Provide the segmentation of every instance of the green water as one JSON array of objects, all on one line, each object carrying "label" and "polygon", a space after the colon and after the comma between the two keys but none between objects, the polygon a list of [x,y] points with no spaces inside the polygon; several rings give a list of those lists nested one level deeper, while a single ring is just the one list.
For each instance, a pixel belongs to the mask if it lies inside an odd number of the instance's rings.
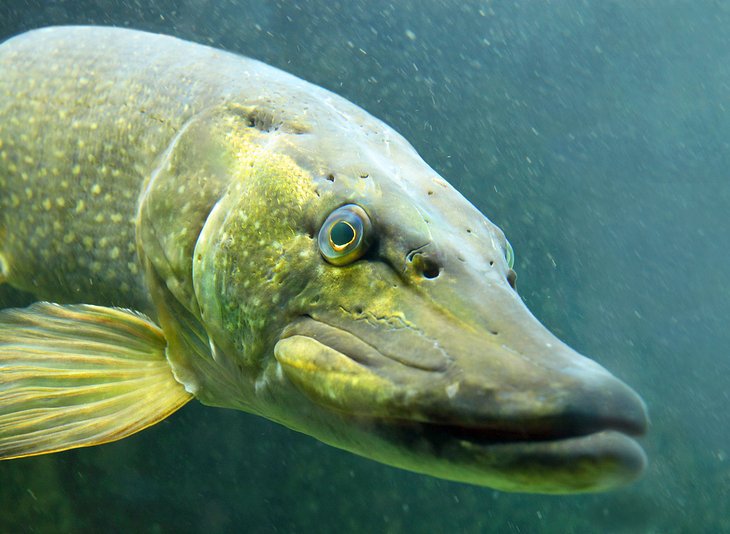
[{"label": "green water", "polygon": [[[653,425],[643,442],[652,463],[639,483],[609,494],[567,497],[513,495],[433,479],[389,468],[334,449],[263,420],[239,412],[211,409],[192,403],[162,424],[116,444],[0,464],[0,532],[576,532],[730,532],[730,329],[729,234],[730,185],[730,4],[706,0],[543,1],[270,1],[0,1],[0,39],[38,26],[75,23],[112,24],[168,33],[253,56],[338,92],[389,123],[408,138],[425,158],[506,232],[516,251],[519,291],[536,315],[568,344],[591,356],[634,387],[648,403]],[[3,291],[0,305],[23,304],[24,296]]]}]

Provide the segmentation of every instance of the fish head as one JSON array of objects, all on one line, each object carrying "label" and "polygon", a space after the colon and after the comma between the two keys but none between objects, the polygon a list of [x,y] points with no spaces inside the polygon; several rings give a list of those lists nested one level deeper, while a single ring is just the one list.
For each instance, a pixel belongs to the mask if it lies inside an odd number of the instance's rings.
[{"label": "fish head", "polygon": [[512,250],[502,231],[428,166],[404,139],[384,125],[351,109],[348,115],[250,137],[245,131],[231,137],[241,143],[230,185],[209,216],[195,247],[192,279],[201,317],[218,357],[232,376],[224,394],[209,393],[209,404],[235,405],[263,415],[325,442],[385,463],[443,478],[512,491],[563,493],[607,490],[635,479],[644,469],[646,457],[633,437],[644,432],[648,423],[644,403],[635,392],[596,363],[563,344],[532,315],[516,292]]}]

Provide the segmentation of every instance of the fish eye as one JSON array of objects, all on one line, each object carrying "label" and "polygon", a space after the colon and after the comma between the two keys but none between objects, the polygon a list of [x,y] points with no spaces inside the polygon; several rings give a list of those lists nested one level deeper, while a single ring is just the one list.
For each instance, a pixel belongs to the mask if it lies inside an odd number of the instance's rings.
[{"label": "fish eye", "polygon": [[514,251],[509,241],[505,241],[506,244],[505,249],[505,258],[507,262],[509,269],[513,269],[514,267],[514,263],[515,259],[514,255]]},{"label": "fish eye", "polygon": [[348,264],[357,260],[367,251],[370,242],[372,226],[368,215],[360,206],[353,204],[347,204],[336,209],[327,217],[320,230],[318,237],[318,243],[320,251],[325,260],[334,265],[340,266]]}]

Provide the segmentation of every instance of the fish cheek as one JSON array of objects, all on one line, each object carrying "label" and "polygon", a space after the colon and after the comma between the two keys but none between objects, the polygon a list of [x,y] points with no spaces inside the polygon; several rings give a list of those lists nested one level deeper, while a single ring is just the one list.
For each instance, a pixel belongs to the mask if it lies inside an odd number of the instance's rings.
[{"label": "fish cheek", "polygon": [[291,303],[297,303],[311,278],[313,266],[320,262],[314,241],[307,231],[305,222],[316,194],[310,175],[287,156],[273,153],[250,157],[242,153],[237,175],[209,218],[195,249],[194,284],[204,323],[215,340],[242,368],[259,367],[263,358],[273,353],[273,344],[281,328],[296,311]]},{"label": "fish cheek", "polygon": [[149,261],[168,289],[189,311],[195,313],[197,305],[190,276],[194,256],[193,252],[202,229],[210,217],[210,213],[228,186],[233,158],[225,136],[231,122],[224,110],[215,109],[192,118],[177,134],[163,153],[157,166],[147,180],[140,201],[138,231],[138,239],[143,258]]}]

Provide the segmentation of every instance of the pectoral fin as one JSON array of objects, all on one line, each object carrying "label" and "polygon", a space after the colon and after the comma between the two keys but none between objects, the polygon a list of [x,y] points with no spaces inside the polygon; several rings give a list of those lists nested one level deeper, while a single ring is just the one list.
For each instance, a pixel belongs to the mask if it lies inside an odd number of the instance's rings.
[{"label": "pectoral fin", "polygon": [[161,330],[146,318],[131,311],[87,305],[62,305],[37,303],[23,309],[0,310],[0,459],[18,458],[114,441],[130,435],[162,420],[190,400],[191,396],[175,379],[165,356],[166,341]]}]

